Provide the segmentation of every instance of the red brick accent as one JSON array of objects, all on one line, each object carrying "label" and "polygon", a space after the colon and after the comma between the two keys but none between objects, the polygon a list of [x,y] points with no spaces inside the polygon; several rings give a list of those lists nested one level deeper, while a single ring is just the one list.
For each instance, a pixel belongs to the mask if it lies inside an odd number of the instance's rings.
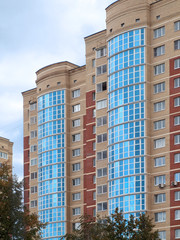
[{"label": "red brick accent", "polygon": [[170,240],[174,240],[175,238],[175,231],[176,229],[180,229],[180,227],[173,227],[172,229],[171,227],[170,234]]},{"label": "red brick accent", "polygon": [[171,189],[170,194],[170,199],[171,207],[176,207],[174,206],[180,207],[180,201],[175,201],[175,193],[176,191],[180,191],[180,188],[179,190],[180,182],[179,184],[178,182],[179,186],[176,187],[173,187],[173,189]]},{"label": "red brick accent", "polygon": [[29,163],[25,163],[27,164],[24,164],[24,176],[28,176],[29,174]]},{"label": "red brick accent", "polygon": [[180,72],[180,68],[176,69],[174,69],[174,60],[178,59],[179,57],[180,59],[180,56],[176,57],[172,59],[170,59],[170,76],[177,74],[179,74]]},{"label": "red brick accent", "polygon": [[178,107],[174,107],[174,99],[178,97],[180,97],[180,94],[176,94],[178,95],[172,96],[170,98],[170,113],[173,113],[180,112],[180,106]]},{"label": "red brick accent", "polygon": [[180,134],[180,132],[176,132],[176,133],[170,135],[170,150],[176,150],[180,149],[180,144],[174,145],[174,136],[178,134]]},{"label": "red brick accent", "polygon": [[180,77],[180,75],[176,75],[176,76],[170,78],[170,95],[175,94],[180,92],[180,87],[176,88],[174,88],[174,79]]},{"label": "red brick accent", "polygon": [[175,126],[174,123],[174,119],[176,116],[180,116],[180,112],[177,113],[172,115],[170,115],[170,132],[179,131],[180,131],[180,125]]},{"label": "red brick accent", "polygon": [[170,155],[170,167],[171,169],[175,169],[180,168],[180,163],[174,163],[174,156],[176,153],[180,153],[180,151],[175,151],[177,152],[171,152]]},{"label": "red brick accent", "polygon": [[86,214],[92,216],[93,216],[93,209],[96,207],[89,207],[88,209],[87,207]]},{"label": "red brick accent", "polygon": [[86,95],[86,107],[94,106],[95,105],[95,101],[93,99],[93,93],[95,93],[94,89],[93,91],[87,92]]},{"label": "red brick accent", "polygon": [[84,173],[88,173],[93,172],[95,171],[95,167],[93,167],[93,161],[94,157],[92,158],[87,158],[84,162]]},{"label": "red brick accent", "polygon": [[[84,213],[89,213],[87,214],[93,215],[93,210],[90,211],[89,209],[93,209],[91,206],[96,204],[96,202],[93,198],[93,189],[95,188],[95,184],[93,182],[93,178],[95,170],[93,166],[93,159],[92,155],[95,155],[95,152],[93,150],[93,144],[95,136],[95,134],[93,134],[93,127],[95,124],[95,119],[93,116],[93,111],[95,108],[95,101],[93,101],[93,93],[96,91],[92,90],[94,91],[87,92],[86,95],[86,109],[86,114],[83,118],[84,122],[83,129],[84,127],[83,136],[83,144],[84,144],[83,148],[83,152],[84,162],[83,160],[84,168]],[[89,173],[88,174],[88,175],[85,174]]]},{"label": "red brick accent", "polygon": [[24,149],[30,148],[29,147],[29,136],[25,136],[27,137],[24,137]]}]

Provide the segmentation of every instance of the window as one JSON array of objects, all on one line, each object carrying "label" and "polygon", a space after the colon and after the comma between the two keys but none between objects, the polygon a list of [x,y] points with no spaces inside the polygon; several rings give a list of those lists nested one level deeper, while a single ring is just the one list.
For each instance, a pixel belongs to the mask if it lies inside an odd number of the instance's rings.
[{"label": "window", "polygon": [[72,135],[72,141],[75,142],[80,141],[80,133]]},{"label": "window", "polygon": [[96,93],[94,92],[93,91],[92,96],[93,101],[97,100],[96,99]]},{"label": "window", "polygon": [[180,21],[178,21],[174,23],[174,29],[175,31],[179,31],[180,29]]},{"label": "window", "polygon": [[175,232],[175,239],[179,239],[180,237],[180,229],[176,229]]},{"label": "window", "polygon": [[77,90],[72,91],[72,98],[76,98],[80,96],[80,89],[75,89]]},{"label": "window", "polygon": [[37,136],[37,130],[32,131],[30,133],[31,139],[38,137]]},{"label": "window", "polygon": [[93,151],[97,150],[96,149],[96,142],[93,142]]},{"label": "window", "polygon": [[37,207],[37,200],[33,200],[32,202],[31,200],[31,208]]},{"label": "window", "polygon": [[81,213],[81,208],[79,207],[75,208],[73,208],[73,216],[80,215]]},{"label": "window", "polygon": [[107,168],[99,168],[101,169],[97,169],[97,177],[100,178],[106,176],[107,176]]},{"label": "window", "polygon": [[155,167],[158,167],[166,165],[165,164],[165,157],[164,156],[162,157],[158,157],[154,159]]},{"label": "window", "polygon": [[80,119],[76,119],[72,121],[72,126],[75,127],[79,127],[80,125]]},{"label": "window", "polygon": [[80,199],[81,196],[80,193],[74,193],[73,195],[72,193],[73,199],[73,201],[81,200]]},{"label": "window", "polygon": [[164,45],[154,48],[154,57],[160,56],[164,54],[165,54],[165,45]]},{"label": "window", "polygon": [[163,83],[155,84],[154,87],[154,94],[160,93],[165,91],[165,82],[161,82]]},{"label": "window", "polygon": [[73,172],[81,170],[80,169],[80,163],[76,163],[72,165]]},{"label": "window", "polygon": [[174,155],[174,163],[180,163],[180,153],[178,153]]},{"label": "window", "polygon": [[180,48],[180,40],[176,40],[175,42],[174,40],[174,50],[179,50]]},{"label": "window", "polygon": [[96,160],[97,159],[93,158],[93,167],[97,166],[96,165]]},{"label": "window", "polygon": [[80,155],[80,148],[72,150],[72,153],[73,157],[81,156]]},{"label": "window", "polygon": [[108,90],[107,89],[107,82],[103,82],[98,84],[97,85],[97,93],[100,92]]},{"label": "window", "polygon": [[107,65],[104,65],[97,67],[97,76],[103,74],[107,72]]},{"label": "window", "polygon": [[98,135],[97,136],[97,143],[99,143],[107,141],[107,133],[102,134]]},{"label": "window", "polygon": [[93,115],[92,113],[94,119],[96,116],[96,109],[93,109]]},{"label": "window", "polygon": [[37,123],[37,118],[38,117],[34,116],[30,118],[30,124],[32,125]]},{"label": "window", "polygon": [[180,105],[180,97],[178,97],[174,99],[174,107],[179,107]]},{"label": "window", "polygon": [[92,66],[94,69],[95,65],[95,59],[92,59]]},{"label": "window", "polygon": [[166,231],[159,231],[159,236],[160,240],[166,240]]},{"label": "window", "polygon": [[76,178],[72,180],[73,186],[77,186],[80,185],[80,178]]},{"label": "window", "polygon": [[174,180],[178,182],[180,182],[180,171],[179,173],[175,173],[174,176]]},{"label": "window", "polygon": [[35,103],[30,103],[30,111],[36,110],[37,105],[36,101]]},{"label": "window", "polygon": [[155,182],[155,186],[158,186],[160,184],[165,184],[165,175],[159,175],[161,176],[157,176],[154,178]]},{"label": "window", "polygon": [[166,212],[158,212],[160,213],[155,213],[155,222],[165,222],[166,220]]},{"label": "window", "polygon": [[175,194],[175,201],[180,201],[180,191],[176,191]]},{"label": "window", "polygon": [[96,107],[97,105],[97,110],[102,109],[107,107],[107,99],[102,100],[98,101],[97,101],[96,105],[97,103]]},{"label": "window", "polygon": [[165,101],[161,101],[161,102],[154,103],[154,111],[157,112],[164,110],[165,110]]},{"label": "window", "polygon": [[138,18],[134,21],[139,22],[140,22],[140,18]]},{"label": "window", "polygon": [[96,80],[95,79],[95,75],[93,75],[92,78],[92,84],[95,84]]},{"label": "window", "polygon": [[156,18],[158,21],[160,19],[160,15],[157,15]]},{"label": "window", "polygon": [[37,150],[37,145],[32,145],[30,149],[31,152],[36,152]]},{"label": "window", "polygon": [[155,203],[162,203],[166,201],[166,194],[164,193],[160,194],[158,194],[154,196],[154,199]]},{"label": "window", "polygon": [[154,130],[159,130],[165,128],[165,120],[158,120],[160,121],[155,121],[154,124]]},{"label": "window", "polygon": [[31,186],[31,194],[37,193],[37,186],[33,186],[32,188]]},{"label": "window", "polygon": [[177,58],[174,62],[174,69],[179,69],[180,67],[180,57],[178,60]]},{"label": "window", "polygon": [[176,88],[180,87],[180,76],[179,78],[175,78],[174,81],[174,88]]},{"label": "window", "polygon": [[37,165],[37,158],[33,158],[35,159],[31,159],[31,166]]},{"label": "window", "polygon": [[102,186],[98,186],[97,189],[97,193],[98,195],[107,193],[107,185],[100,185]]},{"label": "window", "polygon": [[8,159],[8,154],[3,152],[0,152],[0,158],[7,159]]},{"label": "window", "polygon": [[106,211],[107,209],[107,202],[101,202],[103,203],[98,203],[97,206],[97,211]]},{"label": "window", "polygon": [[176,135],[174,137],[174,143],[175,145],[180,144],[180,134]]},{"label": "window", "polygon": [[77,230],[81,230],[80,229],[81,224],[77,222],[75,223],[73,223],[73,231]]},{"label": "window", "polygon": [[96,175],[93,175],[93,184],[96,184]]},{"label": "window", "polygon": [[97,160],[102,160],[107,158],[107,150],[103,151],[97,152]]},{"label": "window", "polygon": [[81,111],[80,110],[80,104],[78,104],[73,106],[72,105],[72,109],[73,113]]},{"label": "window", "polygon": [[161,37],[165,35],[165,27],[164,26],[162,27],[158,28],[154,30],[154,37],[155,39]]},{"label": "window", "polygon": [[175,210],[175,220],[180,220],[180,210]]},{"label": "window", "polygon": [[93,134],[97,133],[96,132],[96,126],[94,124],[93,129]]},{"label": "window", "polygon": [[96,52],[96,57],[98,58],[102,58],[100,57],[106,56],[106,47],[105,47],[98,49]]},{"label": "window", "polygon": [[93,217],[96,217],[96,208],[93,208]]},{"label": "window", "polygon": [[93,195],[93,200],[96,200],[96,192],[94,190]]},{"label": "window", "polygon": [[164,73],[165,71],[165,64],[163,64],[165,63],[154,66],[154,75],[158,75]]},{"label": "window", "polygon": [[160,138],[162,139],[158,139],[154,140],[154,148],[156,149],[165,147],[165,138]]},{"label": "window", "polygon": [[98,128],[99,126],[103,126],[103,125],[107,124],[107,116],[102,116],[104,117],[97,118],[97,124]]},{"label": "window", "polygon": [[37,179],[37,172],[32,172],[31,175],[31,180],[36,179]]},{"label": "window", "polygon": [[176,116],[175,118],[174,116],[174,125],[177,126],[175,125],[180,125],[180,116]]}]

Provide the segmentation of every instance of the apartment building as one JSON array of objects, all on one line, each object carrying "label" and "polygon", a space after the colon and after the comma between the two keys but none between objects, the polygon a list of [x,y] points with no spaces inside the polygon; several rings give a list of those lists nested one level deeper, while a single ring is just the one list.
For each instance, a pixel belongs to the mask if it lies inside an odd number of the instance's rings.
[{"label": "apartment building", "polygon": [[127,219],[131,213],[137,218],[142,212],[146,212],[154,219],[155,227],[159,232],[161,239],[180,239],[180,13],[180,0],[161,0],[157,1],[149,0],[118,0],[106,8],[106,29],[85,38],[86,52],[86,66],[78,66],[69,62],[56,63],[45,67],[37,71],[36,88],[23,92],[24,104],[24,174],[25,182],[24,201],[31,211],[39,214],[40,220],[49,223],[43,233],[43,239],[54,240],[59,240],[62,235],[79,227],[79,216],[86,213],[96,217],[97,213],[102,217],[112,213],[117,206],[122,211]]},{"label": "apartment building", "polygon": [[12,164],[13,148],[13,142],[10,142],[10,140],[3,137],[0,137],[0,166],[5,163],[8,164],[12,169]]}]

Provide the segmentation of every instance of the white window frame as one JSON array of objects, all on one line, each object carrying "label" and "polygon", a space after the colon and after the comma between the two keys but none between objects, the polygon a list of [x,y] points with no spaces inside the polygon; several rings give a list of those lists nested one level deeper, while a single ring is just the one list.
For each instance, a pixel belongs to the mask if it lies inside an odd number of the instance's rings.
[{"label": "white window frame", "polygon": [[81,139],[81,134],[79,133],[75,134],[73,134],[72,137],[72,142],[79,142]]},{"label": "white window frame", "polygon": [[174,107],[179,107],[180,105],[180,97],[176,97],[175,99],[174,97]]},{"label": "white window frame", "polygon": [[101,168],[97,169],[97,178],[101,178],[107,176],[107,168]]},{"label": "white window frame", "polygon": [[175,41],[174,42],[174,50],[179,50],[180,48],[180,39],[179,39]]},{"label": "white window frame", "polygon": [[98,66],[96,69],[96,75],[98,76],[106,73],[107,71],[107,66],[105,63],[104,65]]},{"label": "white window frame", "polygon": [[97,125],[96,123],[97,127],[99,127],[107,124],[107,116],[105,116],[97,118]]},{"label": "white window frame", "polygon": [[107,52],[106,46],[102,47],[96,50],[96,58],[100,58],[106,56]]},{"label": "white window frame", "polygon": [[37,103],[35,101],[34,103],[30,103],[30,111],[33,111],[37,109]]},{"label": "white window frame", "polygon": [[164,211],[165,212],[161,212],[155,213],[155,222],[165,222],[166,220],[166,212]]},{"label": "white window frame", "polygon": [[75,186],[79,186],[81,183],[80,177],[72,179],[72,185]]},{"label": "white window frame", "polygon": [[180,77],[178,77],[174,79],[174,88],[179,88],[180,86]]},{"label": "white window frame", "polygon": [[154,184],[155,186],[159,186],[159,184],[165,184],[166,182],[166,176],[164,175],[158,175],[160,176],[155,176],[154,179]]},{"label": "white window frame", "polygon": [[32,116],[34,117],[30,117],[30,125],[36,124],[37,122],[37,116]]},{"label": "white window frame", "polygon": [[179,69],[180,67],[180,58],[176,59],[174,61],[174,69]]},{"label": "white window frame", "polygon": [[157,57],[165,54],[165,45],[161,45],[163,46],[159,46],[155,48],[154,49],[154,57]]},{"label": "white window frame", "polygon": [[98,212],[103,211],[107,211],[107,202],[100,202],[102,203],[97,203],[97,210]]},{"label": "white window frame", "polygon": [[161,156],[163,157],[158,157],[154,158],[154,166],[157,167],[165,166],[165,156]]},{"label": "white window frame", "polygon": [[105,133],[97,135],[97,143],[100,143],[108,141],[107,140],[107,133]]},{"label": "white window frame", "polygon": [[174,135],[174,145],[176,145],[180,144],[180,134],[176,134],[178,135]]},{"label": "white window frame", "polygon": [[155,139],[154,142],[154,149],[157,149],[165,147],[166,143],[165,142],[165,138],[158,138],[160,139]]},{"label": "white window frame", "polygon": [[165,110],[165,100],[162,101],[154,103],[154,112],[159,112]]},{"label": "white window frame", "polygon": [[73,128],[81,126],[80,125],[80,119],[81,118],[72,120],[72,126]]},{"label": "white window frame", "polygon": [[180,220],[180,210],[178,209],[176,210],[175,211],[175,220]]},{"label": "white window frame", "polygon": [[37,200],[32,200],[30,206],[32,208],[38,207],[37,206]]},{"label": "white window frame", "polygon": [[97,195],[102,195],[107,193],[107,184],[103,184],[105,185],[101,185],[97,186]]},{"label": "white window frame", "polygon": [[165,119],[163,119],[161,120],[155,121],[154,124],[154,130],[160,130],[165,128]]},{"label": "white window frame", "polygon": [[72,195],[72,199],[73,201],[77,201],[81,200],[81,193],[79,192],[77,193],[73,193]]},{"label": "white window frame", "polygon": [[37,158],[33,158],[32,160],[31,158],[30,165],[33,166],[37,165]]},{"label": "white window frame", "polygon": [[164,193],[160,193],[162,194],[155,194],[154,197],[154,202],[157,204],[166,202],[166,194]]},{"label": "white window frame", "polygon": [[179,31],[180,29],[180,20],[175,22],[174,23],[174,31]]},{"label": "white window frame", "polygon": [[76,98],[80,97],[80,89],[75,89],[77,90],[73,90],[72,93],[72,98]]},{"label": "white window frame", "polygon": [[159,64],[155,66],[154,67],[154,75],[156,76],[164,73],[165,71],[165,63],[161,63],[163,64]]},{"label": "white window frame", "polygon": [[180,163],[180,153],[176,153],[175,155],[174,153],[174,163]]},{"label": "white window frame", "polygon": [[159,236],[160,240],[166,240],[166,231],[159,231]]},{"label": "white window frame", "polygon": [[180,239],[180,229],[175,229],[175,239]]},{"label": "white window frame", "polygon": [[72,108],[72,112],[75,113],[80,111],[80,104],[75,104],[77,105],[73,105]]},{"label": "white window frame", "polygon": [[97,93],[102,92],[107,90],[107,81],[99,83],[96,85],[96,91]]},{"label": "white window frame", "polygon": [[73,208],[73,216],[81,215],[81,208],[79,207],[75,208]]},{"label": "white window frame", "polygon": [[75,172],[80,171],[81,167],[80,166],[81,164],[79,162],[77,163],[72,164],[72,171]]},{"label": "white window frame", "polygon": [[107,159],[107,150],[105,150],[97,152],[97,159],[98,161],[102,160]]},{"label": "white window frame", "polygon": [[180,191],[175,191],[174,196],[175,201],[180,201]]},{"label": "white window frame", "polygon": [[154,94],[160,93],[165,91],[165,82],[160,82],[162,83],[155,84],[154,87]]},{"label": "white window frame", "polygon": [[30,132],[30,136],[32,140],[33,139],[37,137],[37,130],[34,130]]},{"label": "white window frame", "polygon": [[37,193],[37,186],[32,186],[31,189],[31,194],[33,194]]},{"label": "white window frame", "polygon": [[155,29],[154,30],[154,39],[161,37],[165,35],[165,26],[162,26],[162,27]]},{"label": "white window frame", "polygon": [[72,155],[73,157],[77,157],[80,156],[80,148],[76,148],[78,149],[73,149],[72,151]]},{"label": "white window frame", "polygon": [[103,99],[96,102],[96,109],[98,110],[102,109],[107,108],[107,99]]}]

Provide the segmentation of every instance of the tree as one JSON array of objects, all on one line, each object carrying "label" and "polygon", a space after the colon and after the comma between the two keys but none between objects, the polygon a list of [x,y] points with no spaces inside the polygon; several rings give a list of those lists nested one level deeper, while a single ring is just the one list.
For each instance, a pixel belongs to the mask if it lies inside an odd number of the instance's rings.
[{"label": "tree", "polygon": [[75,230],[72,234],[66,234],[65,236],[66,240],[145,240],[143,239],[150,240],[159,240],[159,236],[158,231],[153,231],[154,226],[151,219],[145,214],[140,215],[140,217],[136,219],[131,215],[129,220],[124,219],[123,213],[118,211],[118,208],[116,208],[114,213],[109,216],[102,219],[98,217],[97,221],[95,223],[94,218],[86,215],[80,217],[80,226],[79,230]]},{"label": "tree", "polygon": [[28,210],[24,208],[23,203],[22,191],[23,187],[23,183],[18,181],[17,177],[12,175],[10,169],[7,165],[3,164],[0,168],[0,240],[9,240],[13,239],[18,240],[36,240],[40,239],[40,231],[47,225],[42,223],[38,220],[38,216],[35,214],[30,214]]}]

